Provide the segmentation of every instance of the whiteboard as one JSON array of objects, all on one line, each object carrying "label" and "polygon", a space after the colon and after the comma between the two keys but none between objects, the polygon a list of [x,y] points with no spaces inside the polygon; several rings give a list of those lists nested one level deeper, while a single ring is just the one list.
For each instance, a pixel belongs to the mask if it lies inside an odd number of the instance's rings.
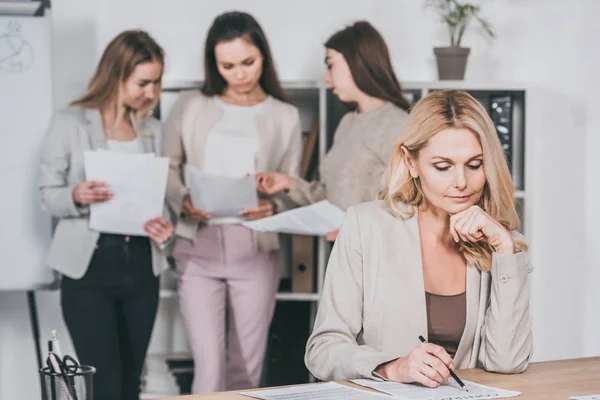
[{"label": "whiteboard", "polygon": [[41,209],[37,185],[40,147],[52,113],[50,28],[49,17],[16,17],[0,16],[0,141],[0,172],[1,192],[0,209],[2,214],[0,236],[0,291],[35,289],[52,283],[54,275],[50,269],[44,266],[44,258],[51,239],[51,218]]}]

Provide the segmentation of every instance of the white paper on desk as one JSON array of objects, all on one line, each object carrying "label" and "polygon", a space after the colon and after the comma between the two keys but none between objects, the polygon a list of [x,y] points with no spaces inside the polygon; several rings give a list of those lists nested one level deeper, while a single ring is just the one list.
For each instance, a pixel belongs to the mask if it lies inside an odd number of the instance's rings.
[{"label": "white paper on desk", "polygon": [[486,386],[463,380],[468,389],[467,393],[454,382],[445,383],[436,388],[429,388],[416,384],[405,384],[387,381],[381,382],[368,379],[357,379],[351,381],[357,384],[374,389],[392,395],[397,398],[409,400],[447,400],[490,399],[507,398],[519,396],[521,392],[512,391]]},{"label": "white paper on desk", "polygon": [[332,204],[326,200],[304,207],[298,208],[280,213],[273,216],[253,221],[244,222],[243,225],[254,230],[266,232],[274,232],[303,235],[316,236],[323,236],[340,228],[344,220],[345,212]]},{"label": "white paper on desk", "polygon": [[84,163],[87,180],[104,181],[108,183],[113,196],[109,201],[101,203],[95,203],[90,206],[90,229],[102,232],[141,236],[148,236],[142,226],[151,218],[163,216],[163,212],[168,169],[168,158],[158,157],[151,153],[137,154],[130,154],[107,151],[84,151]]},{"label": "white paper on desk", "polygon": [[582,396],[571,396],[570,399],[573,400],[600,400],[600,394],[596,395]]},{"label": "white paper on desk", "polygon": [[324,383],[295,386],[284,388],[259,390],[250,392],[240,392],[240,394],[247,396],[265,400],[377,400],[390,399],[390,396],[358,389],[332,382]]},{"label": "white paper on desk", "polygon": [[254,175],[241,178],[233,178],[220,176],[207,173],[193,166],[186,167],[187,175],[187,182],[190,189],[191,202],[195,208],[202,210],[216,217],[239,217],[239,211],[243,209],[257,206],[258,202],[255,179]]}]

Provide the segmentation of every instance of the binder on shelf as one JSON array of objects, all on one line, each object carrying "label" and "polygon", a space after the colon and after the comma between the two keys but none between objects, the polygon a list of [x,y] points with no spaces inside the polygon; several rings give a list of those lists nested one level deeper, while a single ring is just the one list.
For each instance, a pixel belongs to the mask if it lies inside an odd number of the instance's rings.
[{"label": "binder on shelf", "polygon": [[0,0],[0,16],[32,16],[36,17],[43,16],[46,8],[50,8],[50,0],[33,1],[25,0],[12,0],[8,1],[4,0]]},{"label": "binder on shelf", "polygon": [[[291,291],[295,293],[314,293],[315,262],[316,256],[315,242],[313,237],[302,236],[298,235],[291,235]],[[303,133],[302,139],[303,149],[300,168],[300,175],[303,179],[310,180],[315,174],[317,168],[318,160],[317,154],[318,146],[319,120],[314,120],[309,132]]]}]

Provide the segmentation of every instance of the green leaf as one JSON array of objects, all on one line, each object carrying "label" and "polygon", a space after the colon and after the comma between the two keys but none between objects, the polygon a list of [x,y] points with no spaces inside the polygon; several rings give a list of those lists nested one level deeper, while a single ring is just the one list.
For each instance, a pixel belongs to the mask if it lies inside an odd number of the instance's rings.
[{"label": "green leaf", "polygon": [[466,2],[462,2],[458,0],[426,0],[426,5],[434,8],[440,17],[441,21],[448,27],[451,45],[460,46],[464,33],[471,22],[473,18],[477,20],[483,29],[493,39],[495,35],[489,22],[480,17],[481,7],[477,5]]}]

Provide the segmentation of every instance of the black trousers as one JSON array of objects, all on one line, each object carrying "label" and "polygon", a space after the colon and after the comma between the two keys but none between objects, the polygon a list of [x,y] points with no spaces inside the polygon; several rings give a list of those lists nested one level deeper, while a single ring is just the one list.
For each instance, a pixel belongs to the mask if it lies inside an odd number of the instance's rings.
[{"label": "black trousers", "polygon": [[94,400],[138,400],[140,392],[140,378],[157,310],[159,291],[159,279],[153,275],[150,243],[148,238],[108,234],[102,234],[99,239],[89,267],[83,278],[76,280],[64,276],[62,282],[61,301],[63,316],[69,331],[80,363],[93,366],[97,369],[94,379]]}]

